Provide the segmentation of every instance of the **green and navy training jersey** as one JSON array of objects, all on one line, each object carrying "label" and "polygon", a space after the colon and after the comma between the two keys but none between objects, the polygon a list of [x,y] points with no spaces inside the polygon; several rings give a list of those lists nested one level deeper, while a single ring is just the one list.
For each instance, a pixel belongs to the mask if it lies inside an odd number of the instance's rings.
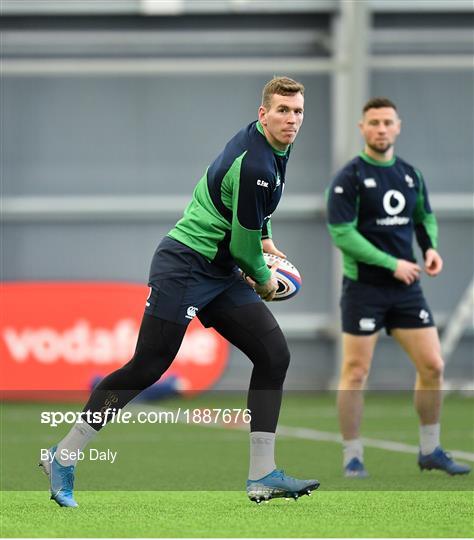
[{"label": "green and navy training jersey", "polygon": [[169,236],[190,247],[218,266],[231,270],[236,264],[247,274],[251,276],[259,283],[265,283],[272,275],[264,262],[262,251],[262,238],[271,237],[270,217],[277,207],[284,188],[286,166],[291,148],[284,152],[277,150],[270,145],[265,137],[263,128],[259,122],[253,122],[240,131],[228,142],[223,151],[209,167],[195,188],[192,200],[184,212],[184,216],[169,233]]},{"label": "green and navy training jersey", "polygon": [[400,283],[393,275],[397,264],[397,258],[416,262],[413,248],[413,231],[424,254],[428,248],[437,248],[437,223],[430,207],[426,186],[420,172],[399,157],[395,157],[388,162],[378,162],[362,152],[337,173],[327,192],[328,214],[328,227],[334,243],[343,252],[344,266],[344,275],[354,280],[381,285]]}]

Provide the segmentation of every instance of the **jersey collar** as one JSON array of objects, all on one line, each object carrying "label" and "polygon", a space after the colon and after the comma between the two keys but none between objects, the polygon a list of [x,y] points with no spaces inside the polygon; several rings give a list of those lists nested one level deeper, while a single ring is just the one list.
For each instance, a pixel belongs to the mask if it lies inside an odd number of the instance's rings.
[{"label": "jersey collar", "polygon": [[256,124],[257,129],[265,138],[267,142],[270,146],[272,148],[273,152],[279,156],[286,156],[291,146],[290,144],[286,151],[282,151],[275,148],[269,143],[265,135],[265,133],[263,127],[259,121],[257,121]]},{"label": "jersey collar", "polygon": [[363,160],[372,165],[377,166],[384,167],[388,167],[392,166],[395,162],[396,161],[396,157],[394,156],[391,160],[387,161],[382,161],[376,160],[372,158],[363,151],[359,153],[359,155]]}]

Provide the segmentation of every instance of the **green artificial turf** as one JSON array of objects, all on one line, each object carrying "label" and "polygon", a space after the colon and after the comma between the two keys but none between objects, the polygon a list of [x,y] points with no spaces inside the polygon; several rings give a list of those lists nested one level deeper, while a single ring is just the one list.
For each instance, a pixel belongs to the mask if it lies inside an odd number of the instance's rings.
[{"label": "green artificial turf", "polygon": [[47,500],[46,493],[30,492],[17,492],[3,493],[2,537],[316,537],[471,537],[473,532],[473,505],[472,494],[467,492],[317,492],[296,502],[281,499],[257,506],[248,502],[243,492],[197,492],[85,492],[80,495],[81,507],[76,509],[64,509]]},{"label": "green artificial turf", "polygon": [[[79,509],[62,509],[49,499],[47,479],[36,467],[39,448],[47,448],[58,441],[70,427],[66,425],[52,428],[39,422],[41,412],[47,410],[76,410],[78,405],[27,403],[3,403],[1,410],[2,427],[0,440],[1,532],[3,537],[464,537],[474,535],[473,475],[451,477],[439,471],[419,473],[415,454],[365,447],[365,462],[370,474],[368,479],[345,479],[341,473],[341,443],[279,435],[277,442],[277,464],[293,476],[318,479],[322,486],[311,498],[303,497],[298,501],[273,500],[259,506],[248,501],[245,492],[248,462],[248,435],[246,426],[231,426],[178,423],[132,425],[116,424],[108,426],[90,446],[104,451],[110,449],[117,452],[116,463],[83,460],[77,467],[76,496]],[[418,425],[409,394],[368,395],[363,427],[363,436],[417,446]],[[280,426],[338,433],[334,394],[287,394],[284,398]],[[446,449],[473,453],[473,400],[454,395],[445,398],[442,437]],[[161,410],[246,407],[243,396],[222,394],[204,395],[192,400],[172,400],[155,404],[136,404],[134,410]]]}]

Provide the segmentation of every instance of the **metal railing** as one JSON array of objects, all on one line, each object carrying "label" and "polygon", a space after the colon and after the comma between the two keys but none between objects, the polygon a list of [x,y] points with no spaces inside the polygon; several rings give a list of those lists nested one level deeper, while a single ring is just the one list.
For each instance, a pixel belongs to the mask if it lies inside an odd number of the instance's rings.
[{"label": "metal railing", "polygon": [[[3,198],[0,213],[0,219],[4,222],[97,222],[108,221],[141,222],[174,220],[184,209],[189,202],[191,195],[154,195],[134,196],[126,195],[84,196],[68,195],[66,196],[12,196]],[[282,221],[322,219],[325,214],[325,197],[321,194],[302,194],[298,195],[288,195],[283,198],[275,218]],[[438,217],[453,220],[474,220],[474,195],[470,193],[434,193],[430,196],[431,206]]]}]

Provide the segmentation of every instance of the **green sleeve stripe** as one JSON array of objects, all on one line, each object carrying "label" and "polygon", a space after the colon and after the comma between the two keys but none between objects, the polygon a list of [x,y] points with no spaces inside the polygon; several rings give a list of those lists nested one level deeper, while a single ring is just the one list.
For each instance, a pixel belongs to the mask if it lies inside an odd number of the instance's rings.
[{"label": "green sleeve stripe", "polygon": [[258,283],[263,284],[271,278],[271,273],[266,264],[263,257],[262,238],[262,233],[261,229],[255,230],[248,229],[242,226],[238,220],[238,207],[240,183],[240,171],[245,153],[236,159],[226,175],[232,183],[232,227],[230,245],[230,253],[241,269]]},{"label": "green sleeve stripe", "polygon": [[272,226],[271,221],[270,219],[267,223],[267,233],[269,238],[272,238]]},{"label": "green sleeve stripe", "polygon": [[223,203],[226,208],[232,211],[234,207],[233,205],[234,201],[234,194],[236,182],[240,177],[240,172],[242,164],[242,161],[248,151],[245,151],[239,156],[235,159],[231,166],[228,170],[223,178],[221,185],[221,199]]},{"label": "green sleeve stripe", "polygon": [[335,245],[342,251],[344,255],[348,255],[357,261],[386,268],[392,271],[396,271],[397,262],[396,258],[377,248],[356,230],[356,224],[357,220],[352,221],[354,222],[332,225],[328,225],[329,231]]},{"label": "green sleeve stripe", "polygon": [[348,255],[343,253],[343,274],[356,282],[358,279],[358,270],[357,261],[352,257]]},{"label": "green sleeve stripe", "polygon": [[431,213],[427,213],[422,223],[423,227],[424,227],[427,234],[430,239],[433,248],[437,250],[438,244],[438,227],[436,217]]},{"label": "green sleeve stripe", "polygon": [[422,225],[424,228],[431,242],[433,248],[437,249],[438,241],[438,230],[437,221],[435,215],[426,211],[425,206],[425,188],[423,179],[421,174],[416,168],[415,171],[419,179],[420,185],[420,189],[418,193],[415,210],[413,216],[415,225]]},{"label": "green sleeve stripe", "polygon": [[272,229],[271,220],[268,220],[263,229],[262,230],[262,239],[267,239],[267,238],[271,239],[272,237]]},{"label": "green sleeve stripe", "polygon": [[260,230],[250,230],[245,228],[235,219],[232,226],[232,233],[230,245],[230,251],[233,257],[239,266],[243,271],[254,279],[257,283],[262,284],[270,279],[271,273],[264,260],[262,246]]}]

